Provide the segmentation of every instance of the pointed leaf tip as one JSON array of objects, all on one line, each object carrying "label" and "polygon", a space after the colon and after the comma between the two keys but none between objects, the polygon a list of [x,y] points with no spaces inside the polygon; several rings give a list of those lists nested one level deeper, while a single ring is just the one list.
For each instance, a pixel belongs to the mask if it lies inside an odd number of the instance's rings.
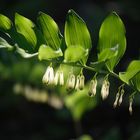
[{"label": "pointed leaf tip", "polygon": [[69,12],[67,13],[70,13],[74,10],[71,9],[67,11]]},{"label": "pointed leaf tip", "polygon": [[38,14],[38,16],[44,13],[41,11],[39,11]]},{"label": "pointed leaf tip", "polygon": [[4,15],[2,14],[0,14],[0,30],[4,32],[5,32],[9,31],[12,27],[12,23],[10,19]]},{"label": "pointed leaf tip", "polygon": [[33,51],[36,47],[37,43],[37,38],[34,30],[35,24],[29,19],[17,13],[15,13],[15,26],[18,33],[25,37],[26,40],[30,47],[32,47]]},{"label": "pointed leaf tip", "polygon": [[90,34],[86,25],[82,18],[73,10],[71,10],[73,9],[69,10],[67,16],[65,24],[65,38],[66,44],[67,46],[76,45],[80,45],[84,48],[87,49],[91,48],[91,41]]},{"label": "pointed leaf tip", "polygon": [[117,45],[118,45],[118,51],[117,55],[113,58],[109,59],[106,63],[106,65],[109,71],[113,71],[114,68],[118,63],[121,58],[125,52],[126,48],[126,44],[125,29],[124,25],[121,19],[117,14],[117,13],[113,11],[113,12],[110,13],[105,19],[102,24],[100,28],[99,35],[99,41],[98,46],[99,50],[99,54],[103,52],[101,51],[105,51],[103,50],[107,48],[112,48]]},{"label": "pointed leaf tip", "polygon": [[51,16],[48,15],[42,12],[40,12],[37,19],[38,24],[41,31],[44,37],[45,41],[46,44],[52,48],[56,50],[59,48],[60,48],[61,42],[62,37],[60,35],[60,31],[58,26]]}]

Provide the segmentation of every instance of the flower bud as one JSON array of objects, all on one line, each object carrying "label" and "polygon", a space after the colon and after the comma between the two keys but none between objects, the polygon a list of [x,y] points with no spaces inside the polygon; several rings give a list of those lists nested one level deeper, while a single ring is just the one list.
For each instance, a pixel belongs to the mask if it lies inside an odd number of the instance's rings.
[{"label": "flower bud", "polygon": [[133,103],[133,99],[130,99],[129,102],[129,112],[131,116],[133,111],[132,105]]},{"label": "flower bud", "polygon": [[121,94],[118,102],[119,106],[121,105],[123,98],[124,93],[124,89],[121,89]]},{"label": "flower bud", "polygon": [[115,109],[118,103],[119,95],[119,91],[116,95],[115,101],[113,105],[113,106]]}]

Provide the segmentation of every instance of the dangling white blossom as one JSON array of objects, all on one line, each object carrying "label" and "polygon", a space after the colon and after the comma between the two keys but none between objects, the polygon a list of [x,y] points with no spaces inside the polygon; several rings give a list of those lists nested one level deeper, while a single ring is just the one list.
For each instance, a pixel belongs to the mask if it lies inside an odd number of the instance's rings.
[{"label": "dangling white blossom", "polygon": [[59,81],[61,86],[64,85],[64,76],[63,71],[60,71],[60,80]]},{"label": "dangling white blossom", "polygon": [[44,75],[42,81],[44,84],[53,84],[54,80],[54,71],[52,67],[50,66],[48,66]]},{"label": "dangling white blossom", "polygon": [[108,97],[109,93],[109,90],[110,84],[108,80],[104,80],[103,83],[101,90],[101,95],[103,100],[104,100]]},{"label": "dangling white blossom", "polygon": [[133,101],[132,97],[129,101],[129,111],[130,115],[132,115],[133,109],[132,107]]},{"label": "dangling white blossom", "polygon": [[80,75],[78,75],[76,79],[76,83],[75,88],[77,90],[79,90],[80,80]]},{"label": "dangling white blossom", "polygon": [[123,98],[124,93],[124,89],[121,89],[120,97],[118,102],[119,106],[121,105]]},{"label": "dangling white blossom", "polygon": [[44,75],[43,76],[42,81],[44,84],[48,84],[49,80],[49,76],[48,76],[50,72],[50,66],[48,66]]},{"label": "dangling white blossom", "polygon": [[94,79],[92,80],[91,80],[89,88],[89,95],[91,96],[95,96],[96,94],[97,81],[98,80]]},{"label": "dangling white blossom", "polygon": [[119,94],[120,96],[119,91],[116,95],[115,101],[114,102],[113,106],[115,109],[118,103],[119,96]]},{"label": "dangling white blossom", "polygon": [[82,90],[84,87],[84,82],[85,78],[83,74],[82,75],[78,75],[76,79],[76,83],[75,88],[77,90]]},{"label": "dangling white blossom", "polygon": [[73,89],[75,85],[75,75],[74,74],[70,74],[67,81],[67,85],[66,85],[68,90],[71,89]]},{"label": "dangling white blossom", "polygon": [[52,67],[50,67],[50,73],[49,77],[50,75],[49,80],[49,84],[53,84],[54,80],[54,71]]},{"label": "dangling white blossom", "polygon": [[84,75],[81,75],[80,78],[79,89],[82,90],[83,90],[85,83],[85,79]]},{"label": "dangling white blossom", "polygon": [[57,71],[54,78],[54,85],[57,85],[58,84],[59,76],[59,72]]}]

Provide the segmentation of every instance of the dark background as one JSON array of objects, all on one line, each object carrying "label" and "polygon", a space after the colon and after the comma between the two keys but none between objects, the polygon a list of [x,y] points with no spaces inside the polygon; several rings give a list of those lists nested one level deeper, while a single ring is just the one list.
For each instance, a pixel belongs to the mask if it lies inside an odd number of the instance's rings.
[{"label": "dark background", "polygon": [[[40,88],[42,84],[40,74],[38,80],[27,77],[32,74],[31,70],[38,61],[30,59],[28,63],[26,61],[12,53],[5,50],[0,50],[0,67],[0,140],[64,140],[75,139],[84,134],[88,134],[95,140],[140,140],[140,97],[136,96],[134,104],[134,112],[132,116],[129,115],[128,108],[128,98],[127,93],[129,93],[129,89],[126,89],[125,101],[122,106],[114,110],[112,106],[119,82],[113,79],[111,80],[112,85],[111,90],[113,93],[111,97],[105,101],[101,102],[93,109],[85,113],[82,118],[80,124],[74,124],[70,112],[65,107],[58,110],[47,104],[38,103],[26,100],[23,96],[18,96],[13,93],[13,87],[15,83],[20,82],[31,85],[31,86]],[[119,14],[124,23],[126,28],[127,46],[126,53],[117,67],[115,72],[124,71],[131,60],[140,58],[139,36],[140,30],[140,0],[101,0],[68,0],[19,0],[0,0],[0,13],[5,15],[14,20],[14,14],[17,12],[36,22],[36,18],[39,11],[43,11],[53,17],[60,27],[62,34],[65,21],[66,14],[69,9],[73,9],[85,20],[90,31],[93,42],[93,47],[92,52],[95,53],[98,40],[98,34],[100,26],[104,18],[113,10]],[[19,64],[18,74],[15,71],[15,75],[10,76],[14,64]],[[85,70],[85,74],[88,78],[88,74]],[[79,133],[77,127],[81,129]]]}]

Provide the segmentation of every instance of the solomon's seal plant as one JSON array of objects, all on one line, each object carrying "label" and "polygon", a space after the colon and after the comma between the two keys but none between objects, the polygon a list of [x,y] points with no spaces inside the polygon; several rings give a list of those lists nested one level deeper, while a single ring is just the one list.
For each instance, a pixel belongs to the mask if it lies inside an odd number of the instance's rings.
[{"label": "solomon's seal plant", "polygon": [[[122,21],[116,12],[111,12],[105,19],[101,25],[99,33],[98,46],[97,60],[93,60],[88,66],[87,62],[89,55],[89,51],[92,56],[91,47],[92,49],[92,43],[89,31],[83,19],[73,10],[69,10],[66,16],[65,26],[64,31],[64,35],[61,34],[58,26],[51,16],[39,11],[36,24],[29,19],[17,13],[15,15],[15,19],[14,24],[10,19],[4,15],[0,14],[0,31],[6,34],[9,39],[11,44],[3,38],[0,38],[0,48],[6,48],[11,51],[14,51],[20,55],[25,58],[29,58],[37,56],[39,61],[43,60],[50,64],[47,67],[42,79],[42,82],[46,85],[64,86],[68,91],[72,91],[83,90],[87,84],[89,88],[87,95],[94,97],[96,94],[98,83],[98,76],[103,73],[105,76],[102,82],[101,91],[101,95],[103,100],[107,98],[109,94],[109,89],[111,85],[110,76],[112,76],[122,81],[122,85],[118,89],[114,103],[113,107],[120,106],[123,100],[125,86],[129,86],[132,90],[132,94],[130,94],[129,101],[129,110],[132,114],[132,105],[134,98],[135,94],[140,92],[140,60],[135,60],[130,63],[126,71],[124,72],[115,73],[114,70],[117,65],[124,54],[126,49],[126,42],[125,29],[124,25]],[[90,82],[85,82],[85,78],[83,72],[84,68],[85,69],[95,74]]]}]

